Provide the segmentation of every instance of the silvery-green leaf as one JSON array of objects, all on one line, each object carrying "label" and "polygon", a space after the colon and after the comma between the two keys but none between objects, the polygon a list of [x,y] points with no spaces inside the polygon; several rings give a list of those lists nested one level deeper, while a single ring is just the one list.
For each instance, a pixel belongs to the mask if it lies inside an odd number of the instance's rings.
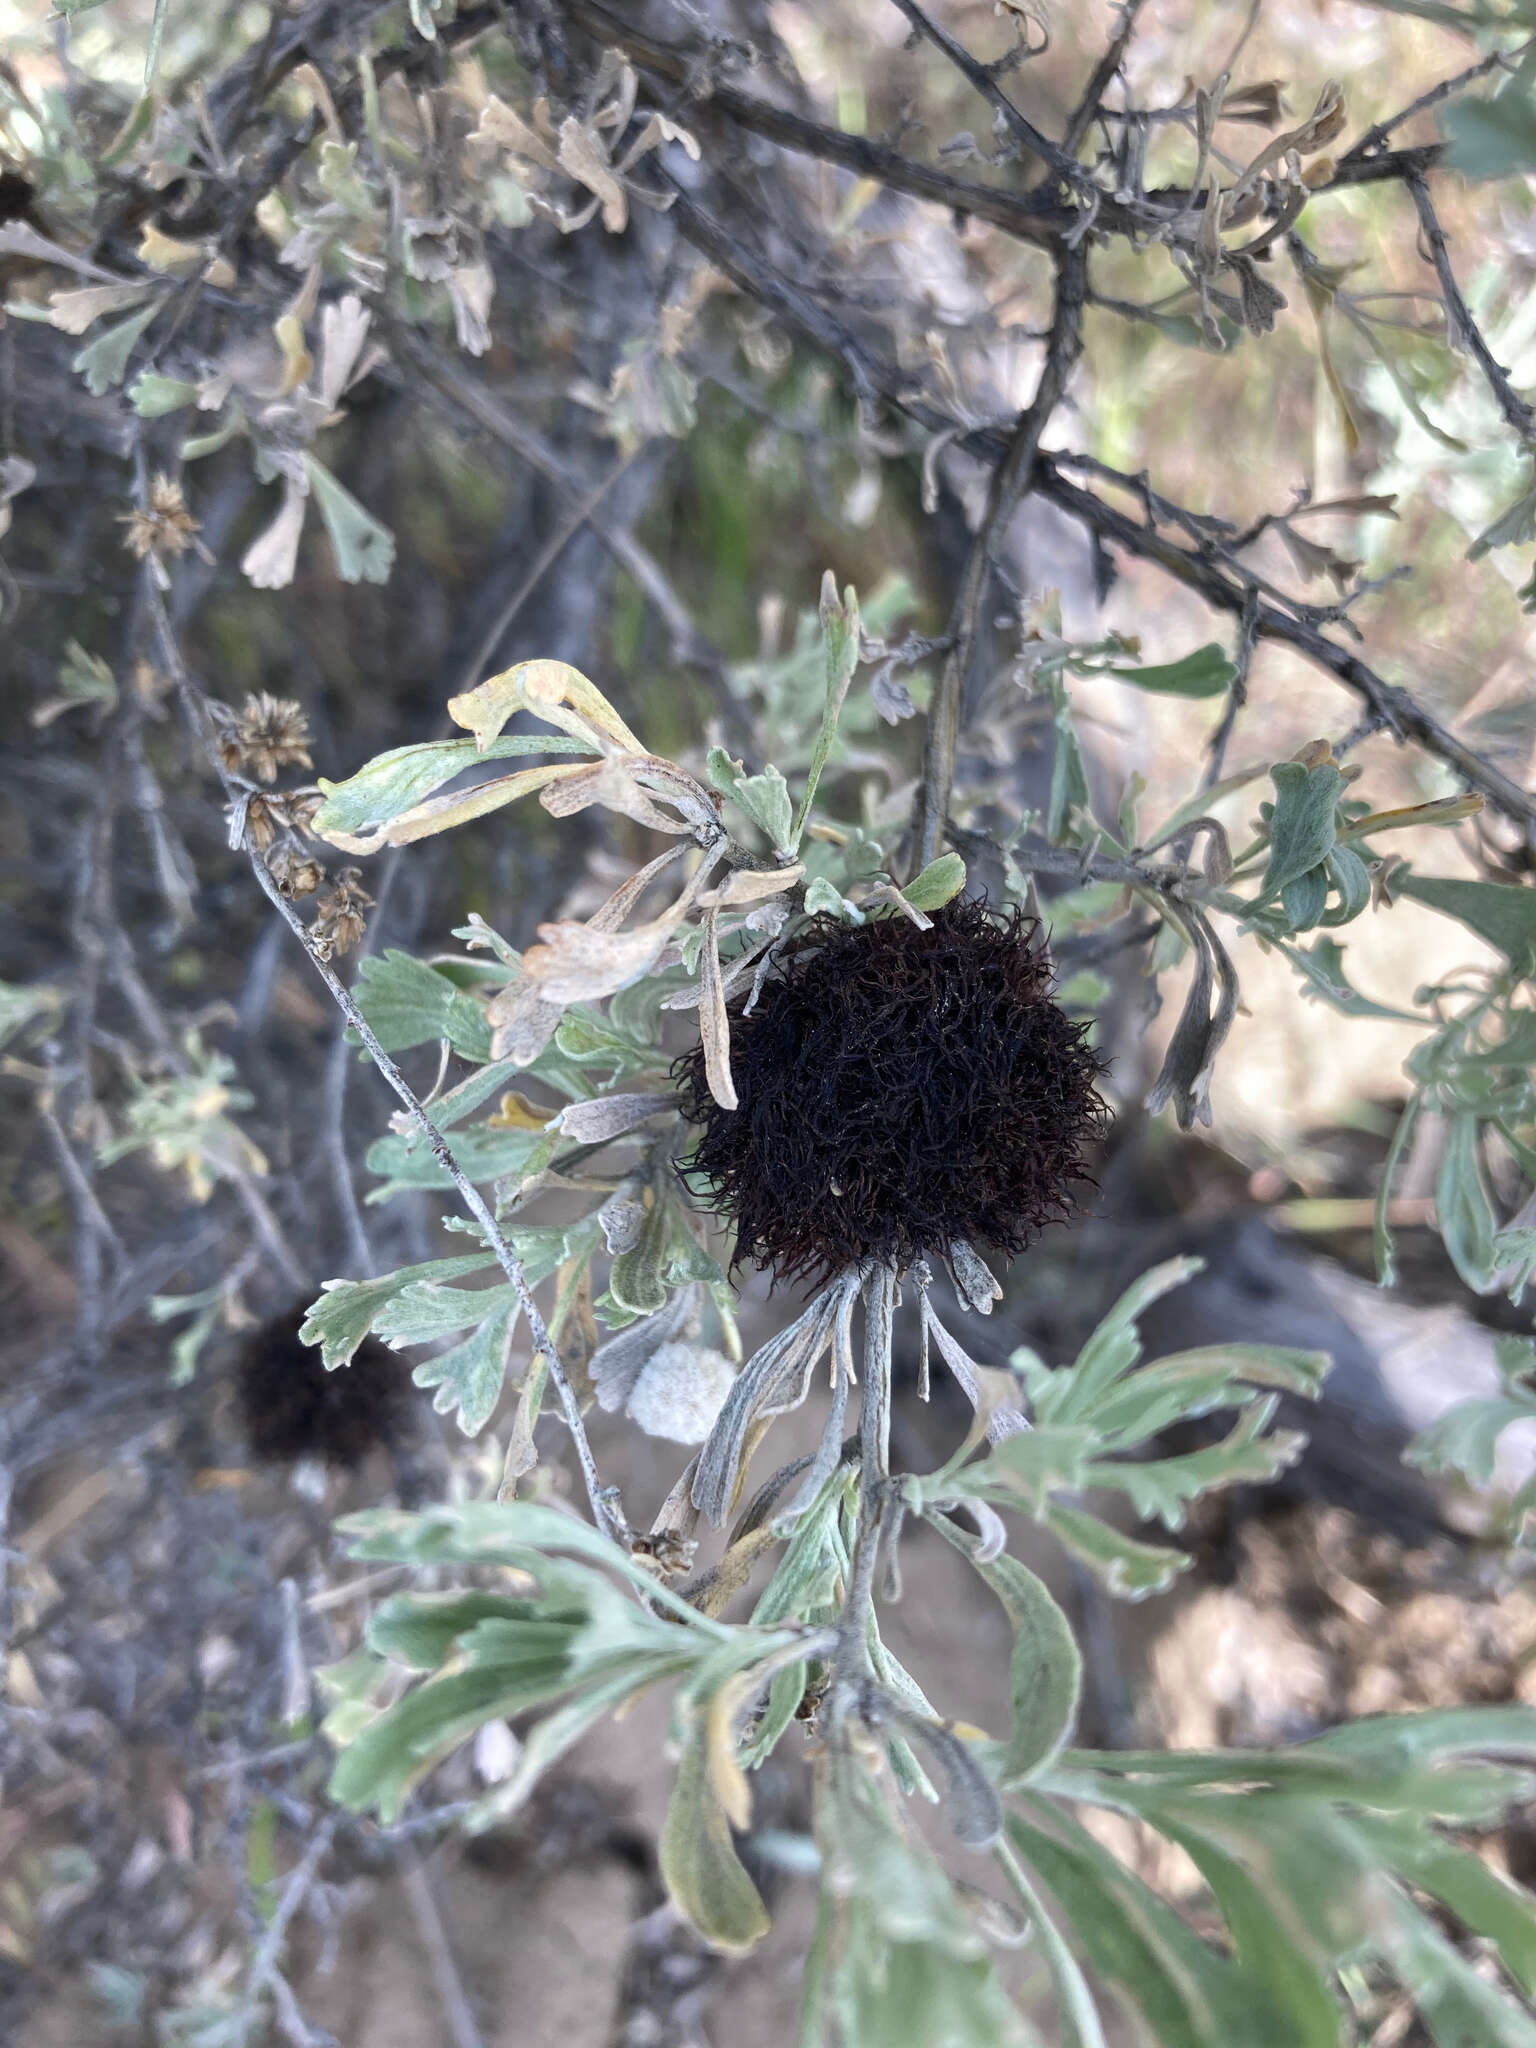
[{"label": "silvery-green leaf", "polygon": [[906,885],[901,893],[913,908],[925,913],[936,910],[953,899],[965,886],[967,870],[963,859],[957,853],[947,852],[932,861]]},{"label": "silvery-green leaf", "polygon": [[1325,866],[1318,865],[1295,877],[1281,886],[1278,892],[1281,909],[1292,930],[1299,933],[1314,928],[1322,920],[1328,893],[1328,875]]},{"label": "silvery-green leaf", "polygon": [[434,1280],[417,1280],[402,1289],[374,1314],[373,1332],[390,1347],[429,1342],[477,1324],[516,1299],[509,1282],[483,1290],[453,1287]]},{"label": "silvery-green leaf", "polygon": [[354,991],[358,1006],[387,1053],[441,1040],[446,1040],[461,1057],[479,1064],[490,1060],[491,1030],[483,1005],[455,986],[451,978],[402,950],[390,948],[382,955],[368,955],[361,963]]},{"label": "silvery-green leaf", "polygon": [[1219,695],[1231,685],[1238,672],[1225,649],[1219,643],[1208,643],[1174,663],[1155,666],[1113,667],[1106,672],[1145,691],[1194,699],[1203,699]]},{"label": "silvery-green leaf", "polygon": [[772,764],[757,775],[745,775],[721,748],[711,748],[708,760],[708,773],[715,786],[731,796],[738,806],[763,832],[775,850],[786,849],[791,841],[792,807],[787,785],[780,770]]},{"label": "silvery-green leaf", "polygon": [[515,1297],[489,1315],[467,1339],[438,1356],[415,1366],[411,1377],[418,1386],[436,1389],[433,1406],[440,1414],[456,1410],[459,1427],[466,1436],[474,1436],[488,1423],[502,1392],[519,1305]]},{"label": "silvery-green leaf", "polygon": [[1122,1992],[1159,2048],[1235,2048],[1254,2015],[1231,1966],[1180,1919],[1179,1915],[1059,1806],[1024,1797],[1008,1824],[1010,1842],[1024,1863],[1046,1883],[1093,1972]]},{"label": "silvery-green leaf", "polygon": [[1033,1389],[1037,1421],[1061,1423],[1090,1419],[1100,1394],[1136,1362],[1142,1350],[1136,1322],[1143,1310],[1201,1270],[1204,1262],[1191,1256],[1179,1256],[1149,1269],[1125,1290],[1085,1342],[1072,1369],[1052,1375],[1038,1390]]},{"label": "silvery-green leaf", "polygon": [[[461,1169],[475,1184],[484,1184],[502,1176],[524,1173],[543,1147],[547,1155],[554,1142],[552,1134],[520,1129],[496,1129],[481,1123],[455,1133],[452,1151]],[[441,1165],[423,1135],[414,1130],[404,1134],[392,1134],[375,1141],[365,1156],[369,1171],[380,1177],[381,1185],[370,1192],[370,1201],[382,1201],[402,1189],[451,1188],[454,1184],[451,1174]]]},{"label": "silvery-green leaf", "polygon": [[1005,1787],[1022,1782],[1051,1763],[1069,1738],[1078,1712],[1082,1679],[1081,1658],[1070,1622],[1041,1580],[1006,1552],[986,1561],[940,1517],[932,1522],[957,1548],[962,1548],[1003,1607],[1015,1636],[1010,1663],[1011,1728],[1001,1773]]},{"label": "silvery-green leaf", "polygon": [[1424,2017],[1433,2040],[1447,2048],[1536,2048],[1536,2019],[1501,1993],[1426,1918],[1402,1905],[1380,1942],[1394,1972]]},{"label": "silvery-green leaf", "polygon": [[851,914],[852,906],[847,903],[838,889],[826,877],[818,876],[811,880],[806,889],[804,903],[807,915],[826,913],[845,918]]},{"label": "silvery-green leaf", "polygon": [[635,1244],[615,1257],[610,1272],[609,1290],[617,1304],[634,1314],[648,1316],[663,1308],[667,1299],[666,1265],[670,1233],[669,1202],[655,1194],[642,1219]]},{"label": "silvery-green leaf", "polygon": [[1209,1492],[1244,1484],[1266,1484],[1295,1462],[1305,1448],[1306,1438],[1296,1430],[1262,1434],[1272,1418],[1276,1397],[1271,1396],[1248,1405],[1225,1440],[1199,1451],[1161,1459],[1092,1460],[1085,1466],[1084,1481],[1091,1488],[1106,1487],[1126,1493],[1141,1520],[1159,1519],[1170,1532],[1183,1528],[1189,1503]]},{"label": "silvery-green leaf", "polygon": [[137,415],[146,418],[161,417],[196,403],[199,388],[195,383],[146,370],[139,375],[127,393]]},{"label": "silvery-green leaf", "polygon": [[376,1653],[421,1671],[436,1670],[448,1660],[458,1639],[486,1618],[517,1620],[532,1618],[538,1611],[536,1602],[485,1589],[396,1594],[382,1601],[367,1621],[367,1643]]},{"label": "silvery-green leaf", "polygon": [[1481,1293],[1491,1284],[1497,1264],[1493,1247],[1496,1224],[1486,1184],[1481,1154],[1479,1120],[1474,1114],[1464,1113],[1451,1117],[1436,1182],[1435,1205],[1439,1231],[1449,1255],[1466,1285]]},{"label": "silvery-green leaf", "polygon": [[348,1365],[362,1341],[371,1332],[376,1316],[410,1285],[422,1282],[443,1282],[481,1272],[496,1263],[489,1252],[407,1266],[389,1275],[365,1281],[337,1280],[325,1283],[325,1290],[309,1309],[299,1332],[301,1343],[321,1346],[323,1364],[328,1371]]},{"label": "silvery-green leaf", "polygon": [[75,355],[71,365],[84,379],[89,390],[95,396],[103,396],[124,379],[134,348],[165,303],[164,297],[157,297],[121,321],[104,329]]},{"label": "silvery-green leaf", "polygon": [[1422,903],[1441,914],[1456,919],[1504,954],[1520,972],[1529,972],[1536,963],[1536,889],[1505,884],[1408,874],[1394,880],[1394,893]]},{"label": "silvery-green leaf", "polygon": [[349,583],[364,581],[382,583],[388,580],[396,547],[393,535],[360,504],[331,473],[311,455],[302,458],[313,496],[323,518],[334,549],[338,574]]},{"label": "silvery-green leaf", "polygon": [[387,750],[340,783],[319,780],[326,799],[314,822],[319,832],[336,831],[353,837],[378,831],[476,763],[527,755],[590,754],[590,744],[565,735],[539,735],[496,736],[481,747],[473,737],[421,743]]},{"label": "silvery-green leaf", "polygon": [[962,1479],[952,1483],[977,1496],[1008,1502],[1011,1498],[1038,1516],[1053,1490],[1075,1491],[1082,1484],[1084,1471],[1098,1440],[1096,1431],[1089,1425],[1062,1426],[1046,1424],[1020,1430],[994,1445],[986,1460],[964,1468]]},{"label": "silvery-green leaf", "polygon": [[1337,766],[1329,761],[1310,768],[1299,762],[1277,763],[1270,772],[1277,793],[1270,825],[1270,852],[1261,890],[1261,900],[1269,900],[1321,863],[1334,846],[1337,835],[1337,805],[1347,783]]},{"label": "silvery-green leaf", "polygon": [[1361,856],[1350,846],[1338,845],[1326,856],[1325,865],[1329,879],[1339,894],[1339,901],[1324,917],[1324,923],[1331,927],[1350,922],[1369,907],[1371,899],[1371,883],[1370,872]]},{"label": "silvery-green leaf", "polygon": [[1090,1568],[1112,1594],[1133,1602],[1168,1589],[1180,1574],[1194,1563],[1191,1554],[1142,1542],[1125,1535],[1096,1517],[1053,1500],[1044,1507],[1042,1519],[1068,1550]]},{"label": "silvery-green leaf", "polygon": [[1458,1470],[1478,1488],[1491,1485],[1496,1469],[1498,1440],[1506,1429],[1518,1422],[1536,1420],[1536,1397],[1505,1395],[1459,1401],[1420,1434],[1405,1454],[1408,1461],[1428,1471]]},{"label": "silvery-green leaf", "polygon": [[711,1772],[706,1717],[700,1713],[691,1719],[663,1826],[658,1852],[661,1874],[672,1902],[701,1936],[713,1946],[733,1955],[747,1952],[770,1930],[769,1914],[732,1845],[729,1822]]}]

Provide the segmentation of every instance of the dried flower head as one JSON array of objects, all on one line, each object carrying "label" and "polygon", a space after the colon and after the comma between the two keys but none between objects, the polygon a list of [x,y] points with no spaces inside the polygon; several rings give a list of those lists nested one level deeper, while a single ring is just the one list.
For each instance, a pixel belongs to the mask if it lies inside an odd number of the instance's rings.
[{"label": "dried flower head", "polygon": [[302,1343],[297,1334],[307,1309],[297,1306],[247,1335],[235,1363],[235,1389],[246,1438],[258,1459],[284,1463],[312,1456],[342,1469],[356,1467],[373,1447],[398,1444],[408,1432],[411,1411],[408,1369],[399,1356],[372,1337],[365,1338],[348,1366],[327,1372],[318,1349]]},{"label": "dried flower head", "polygon": [[770,1267],[778,1277],[820,1279],[870,1258],[902,1267],[925,1252],[945,1257],[960,1239],[1016,1255],[1048,1223],[1074,1212],[1074,1184],[1085,1180],[1085,1150],[1102,1129],[1105,1113],[1094,1087],[1103,1069],[1085,1034],[1050,998],[1050,968],[1024,915],[995,916],[981,903],[962,899],[937,913],[926,930],[899,914],[852,927],[831,916],[814,919],[784,949],[750,1012],[741,1002],[731,1008],[731,1067],[740,1107],[723,1111],[710,1094],[701,1046],[678,1062],[686,1116],[702,1128],[685,1176],[737,1225],[737,1256]]},{"label": "dried flower head", "polygon": [[218,743],[225,768],[232,774],[246,774],[265,784],[273,784],[280,769],[287,767],[313,768],[307,717],[299,703],[263,692],[248,694],[240,713],[225,728]]},{"label": "dried flower head", "polygon": [[326,879],[326,870],[320,862],[298,851],[291,844],[276,846],[267,856],[266,864],[281,894],[290,899],[313,894]]},{"label": "dried flower head", "polygon": [[366,930],[365,912],[375,901],[360,886],[362,872],[354,866],[340,871],[334,881],[328,884],[320,898],[317,913],[309,928],[316,952],[323,961],[351,950],[359,943]]},{"label": "dried flower head", "polygon": [[162,564],[168,558],[178,557],[196,544],[200,523],[188,510],[181,486],[176,479],[159,473],[151,480],[148,507],[119,516],[126,529],[124,544],[137,560]]}]

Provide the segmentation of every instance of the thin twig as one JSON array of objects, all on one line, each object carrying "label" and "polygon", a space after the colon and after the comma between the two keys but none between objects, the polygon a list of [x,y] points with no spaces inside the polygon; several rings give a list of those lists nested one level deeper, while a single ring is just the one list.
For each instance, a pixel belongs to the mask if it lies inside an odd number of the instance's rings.
[{"label": "thin twig", "polygon": [[920,826],[914,872],[928,865],[939,853],[952,790],[961,704],[975,648],[980,611],[988,583],[994,549],[1021,496],[1027,492],[1043,432],[1060,401],[1079,352],[1086,281],[1086,250],[1080,245],[1066,245],[1058,258],[1055,306],[1044,364],[1033,401],[1020,415],[1003,458],[993,468],[985,511],[969,552],[947,629],[950,645],[928,720]]},{"label": "thin twig", "polygon": [[1449,344],[1452,348],[1465,347],[1480,367],[1508,424],[1527,444],[1536,438],[1536,412],[1516,394],[1503,367],[1496,362],[1461,293],[1449,257],[1448,242],[1436,214],[1426,180],[1421,173],[1409,175],[1405,181],[1412,197],[1445,302]]},{"label": "thin twig", "polygon": [[630,532],[601,513],[601,500],[619,479],[612,470],[595,488],[584,485],[543,437],[492,396],[490,392],[403,333],[401,347],[439,396],[464,411],[480,426],[551,482],[564,495],[583,508],[580,524],[587,525],[620,565],[631,576],[668,630],[676,659],[718,672],[722,669],[721,657],[706,643],[654,557]]},{"label": "thin twig", "polygon": [[1250,592],[1242,613],[1235,659],[1236,672],[1229,689],[1222,717],[1210,742],[1208,762],[1201,786],[1208,789],[1220,779],[1227,751],[1237,719],[1247,700],[1248,682],[1257,631],[1259,606],[1257,592]]},{"label": "thin twig", "polygon": [[930,17],[916,0],[891,0],[919,34],[929,40],[988,103],[1011,134],[1067,183],[1078,188],[1087,182],[1086,175],[1071,153],[1034,126],[998,85],[992,71]]},{"label": "thin twig", "polygon": [[1530,46],[1525,44],[1518,52],[1494,50],[1476,63],[1430,88],[1396,114],[1372,127],[1344,153],[1340,161],[1341,165],[1351,165],[1380,153],[1389,136],[1399,127],[1419,114],[1429,110],[1464,90],[1467,86],[1496,70],[1515,66]]},{"label": "thin twig", "polygon": [[1074,159],[1098,111],[1103,96],[1121,67],[1128,47],[1135,33],[1136,21],[1144,0],[1124,0],[1119,26],[1111,42],[1095,68],[1071,117],[1063,141],[1063,151]]},{"label": "thin twig", "polygon": [[288,1928],[311,1888],[338,1825],[338,1817],[330,1816],[320,1823],[306,1845],[302,1856],[288,1877],[247,1972],[242,2007],[247,2023],[255,2017],[263,1994],[268,1992],[280,1970],[280,1958]]},{"label": "thin twig", "polygon": [[938,167],[920,163],[880,143],[821,124],[709,74],[709,47],[701,40],[695,45],[670,44],[642,33],[626,15],[598,0],[560,0],[563,11],[609,46],[621,49],[642,72],[692,93],[704,91],[698,106],[796,153],[834,164],[895,190],[998,225],[1020,239],[1045,244],[1071,228],[1077,211],[1046,191],[1021,193],[964,179]]},{"label": "thin twig", "polygon": [[414,1854],[402,1858],[402,1886],[428,1958],[438,1998],[444,2013],[451,2048],[483,2048],[482,2037],[471,2010],[424,1862]]}]

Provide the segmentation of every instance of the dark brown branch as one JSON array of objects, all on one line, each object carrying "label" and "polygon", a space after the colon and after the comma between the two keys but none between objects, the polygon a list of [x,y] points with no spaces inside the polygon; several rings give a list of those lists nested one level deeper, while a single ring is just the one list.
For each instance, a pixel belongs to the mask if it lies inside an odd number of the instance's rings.
[{"label": "dark brown branch", "polygon": [[1104,94],[1120,69],[1135,31],[1137,19],[1144,0],[1124,0],[1119,28],[1089,79],[1082,96],[1069,121],[1063,143],[1064,153],[1074,158],[1098,112]]},{"label": "dark brown branch", "polygon": [[1227,751],[1237,719],[1247,700],[1248,682],[1258,625],[1258,592],[1250,591],[1243,611],[1235,659],[1236,673],[1230,686],[1222,717],[1210,742],[1204,786],[1210,787],[1220,779]]},{"label": "dark brown branch", "polygon": [[1079,354],[1086,283],[1086,249],[1081,245],[1066,245],[1058,261],[1055,308],[1041,376],[1032,403],[1020,415],[1004,455],[993,469],[984,514],[971,545],[948,625],[950,647],[928,719],[921,815],[914,873],[927,865],[940,851],[953,781],[961,701],[975,646],[979,614],[990,575],[994,547],[1029,484],[1044,429],[1060,401]]},{"label": "dark brown branch", "polygon": [[706,46],[689,48],[660,41],[639,31],[601,0],[559,0],[565,14],[591,35],[620,50],[646,75],[698,95],[698,106],[793,151],[874,179],[889,188],[988,221],[1025,241],[1046,244],[1073,226],[1077,211],[1046,194],[1019,194],[961,178],[913,160],[877,142],[828,127],[708,75]]},{"label": "dark brown branch", "polygon": [[1387,138],[1398,128],[1414,117],[1437,106],[1488,74],[1516,63],[1524,51],[1511,53],[1496,50],[1469,67],[1429,89],[1395,115],[1373,127],[1346,151],[1340,161],[1341,168],[1360,161],[1379,157]]},{"label": "dark brown branch", "polygon": [[1036,128],[1000,88],[991,70],[934,21],[915,0],[891,0],[918,33],[930,41],[989,104],[1013,136],[1068,183],[1078,187],[1086,182],[1085,173],[1067,151]]},{"label": "dark brown branch", "polygon": [[1450,347],[1466,349],[1476,361],[1496,399],[1508,425],[1528,443],[1536,437],[1536,412],[1516,394],[1503,367],[1496,362],[1462,295],[1450,261],[1447,240],[1434,208],[1423,174],[1411,174],[1405,181],[1411,194],[1445,302]]}]

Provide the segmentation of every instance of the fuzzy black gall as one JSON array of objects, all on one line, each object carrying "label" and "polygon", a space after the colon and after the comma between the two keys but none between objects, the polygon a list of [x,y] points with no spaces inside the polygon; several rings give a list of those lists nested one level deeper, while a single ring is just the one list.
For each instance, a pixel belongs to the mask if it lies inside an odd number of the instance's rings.
[{"label": "fuzzy black gall", "polygon": [[737,1257],[768,1267],[780,1278],[815,1281],[870,1258],[901,1267],[924,1253],[944,1257],[957,1239],[1015,1256],[1049,1223],[1073,1214],[1088,1155],[1106,1120],[1095,1086],[1103,1069],[1085,1034],[1051,999],[1051,975],[1031,920],[961,899],[937,913],[926,931],[898,913],[853,927],[831,916],[814,919],[782,950],[750,1013],[739,1000],[730,1011],[731,1068],[740,1106],[725,1112],[709,1093],[701,1046],[677,1062],[686,1115],[700,1135],[683,1173],[692,1188],[737,1226]]},{"label": "fuzzy black gall", "polygon": [[298,1306],[246,1335],[235,1364],[235,1391],[245,1435],[258,1460],[285,1463],[311,1456],[340,1469],[354,1469],[375,1446],[393,1447],[402,1441],[409,1429],[409,1381],[405,1363],[375,1338],[365,1337],[349,1365],[327,1372],[319,1349],[302,1343],[297,1334],[307,1309]]}]

